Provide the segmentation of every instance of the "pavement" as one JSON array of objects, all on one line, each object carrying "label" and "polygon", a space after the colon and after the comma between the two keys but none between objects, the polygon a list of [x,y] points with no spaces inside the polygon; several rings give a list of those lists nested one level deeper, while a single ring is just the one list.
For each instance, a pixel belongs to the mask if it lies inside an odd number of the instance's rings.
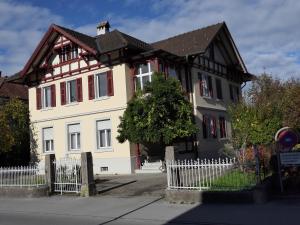
[{"label": "pavement", "polygon": [[181,224],[220,225],[299,225],[300,199],[275,201],[263,205],[245,204],[231,204],[183,205],[169,204],[160,198],[148,196],[130,197],[99,196],[87,198],[64,196],[55,196],[48,198],[19,199],[5,198],[0,198],[0,225],[66,225],[70,224],[75,225],[101,225],[105,224],[116,225],[126,224],[130,225],[143,224],[155,225],[162,224],[172,224],[176,225]]},{"label": "pavement", "polygon": [[167,186],[167,178],[165,173],[160,173],[158,174],[142,174],[120,175],[105,175],[97,176],[96,181],[96,185],[97,191],[100,195],[109,196],[129,197],[138,196],[147,196],[160,197],[164,196],[164,192]]}]

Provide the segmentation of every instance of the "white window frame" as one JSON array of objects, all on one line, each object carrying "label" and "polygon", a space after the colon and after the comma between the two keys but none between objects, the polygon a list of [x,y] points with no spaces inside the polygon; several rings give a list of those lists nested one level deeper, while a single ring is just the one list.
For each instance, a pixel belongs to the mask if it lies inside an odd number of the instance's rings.
[{"label": "white window frame", "polygon": [[[77,86],[76,79],[74,79],[66,81],[66,85],[67,99],[66,103],[68,104],[77,103],[77,94],[78,96],[77,90]],[[70,83],[74,81],[75,83],[75,101],[72,101],[71,103],[71,94],[70,89],[71,91],[70,84]]]},{"label": "white window frame", "polygon": [[[97,150],[113,149],[112,148],[112,129],[111,120],[109,119],[101,119],[96,121],[96,140]],[[105,137],[104,143],[105,142],[104,146],[101,147],[100,144],[101,137],[100,136],[100,131],[103,131],[103,129],[105,133],[104,137]],[[109,125],[107,125],[102,128],[100,128],[98,127],[98,123],[100,123],[103,122],[109,123]],[[110,131],[110,145],[108,145],[108,131]]]},{"label": "white window frame", "polygon": [[151,63],[149,62],[147,62],[148,72],[146,73],[142,73],[142,68],[139,68],[138,70],[138,74],[135,75],[136,79],[135,89],[136,88],[137,90],[137,84],[140,84],[140,89],[143,90],[144,86],[142,81],[143,77],[147,77],[148,75],[149,79],[149,82],[152,82],[152,77],[153,71],[151,69]]},{"label": "white window frame", "polygon": [[[81,138],[80,123],[71,123],[73,124],[68,124],[67,127],[68,146],[68,151],[80,151],[81,147]],[[71,132],[70,131],[70,126],[72,126],[73,125],[78,125],[79,127],[79,131]],[[75,148],[72,148],[71,137],[73,135],[75,134],[75,146],[76,144]]]},{"label": "white window frame", "polygon": [[211,77],[210,75],[203,73],[202,74],[202,87],[203,97],[207,97],[210,98],[212,97],[209,89],[209,77]]},{"label": "white window frame", "polygon": [[[44,109],[53,107],[52,106],[52,101],[51,90],[51,86],[44,86],[46,87],[42,87],[42,108]],[[50,93],[50,98],[49,96],[50,102],[48,104],[50,105],[46,106],[46,97],[47,99],[46,92],[47,94],[46,90],[50,90],[49,95]]]},{"label": "white window frame", "polygon": [[[107,78],[107,72],[101,72],[103,73],[99,73],[95,74],[94,78],[95,88],[95,98],[98,99],[107,98],[108,96]],[[99,76],[106,76],[106,95],[100,96],[99,89],[99,81],[98,83]]]},{"label": "white window frame", "polygon": [[[53,131],[53,127],[44,127],[46,128],[42,128],[42,132],[43,148],[43,153],[45,153],[45,154],[54,152],[54,146]],[[47,129],[52,129],[52,139],[48,138],[50,139],[45,139],[44,130]],[[46,150],[47,143],[49,140],[49,148],[50,146],[49,150]]]}]

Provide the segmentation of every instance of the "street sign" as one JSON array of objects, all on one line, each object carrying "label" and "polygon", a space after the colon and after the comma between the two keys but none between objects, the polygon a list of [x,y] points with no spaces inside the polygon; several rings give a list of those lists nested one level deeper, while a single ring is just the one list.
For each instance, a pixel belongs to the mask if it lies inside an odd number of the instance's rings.
[{"label": "street sign", "polygon": [[275,136],[275,141],[279,143],[282,147],[281,151],[289,151],[297,144],[299,140],[298,139],[298,135],[295,131],[288,127],[284,127],[279,130],[278,131]]},{"label": "street sign", "polygon": [[285,165],[285,166],[289,165],[291,166],[296,165],[300,165],[300,152],[286,152],[284,153],[280,153],[280,157],[281,165]]}]

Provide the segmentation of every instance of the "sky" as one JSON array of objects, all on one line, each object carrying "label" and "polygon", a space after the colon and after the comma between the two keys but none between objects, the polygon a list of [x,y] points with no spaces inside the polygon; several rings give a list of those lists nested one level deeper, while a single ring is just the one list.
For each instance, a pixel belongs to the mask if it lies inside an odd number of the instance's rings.
[{"label": "sky", "polygon": [[264,72],[283,79],[288,79],[292,77],[300,78],[300,1],[296,0],[174,0],[56,0],[49,1],[40,0],[0,0],[0,69],[4,75],[12,75],[23,68],[44,34],[52,23],[70,28],[92,36],[96,35],[96,25],[103,20],[109,20],[112,29],[117,29],[149,43],[182,33],[220,22],[225,21],[244,61],[249,72],[258,75]]}]

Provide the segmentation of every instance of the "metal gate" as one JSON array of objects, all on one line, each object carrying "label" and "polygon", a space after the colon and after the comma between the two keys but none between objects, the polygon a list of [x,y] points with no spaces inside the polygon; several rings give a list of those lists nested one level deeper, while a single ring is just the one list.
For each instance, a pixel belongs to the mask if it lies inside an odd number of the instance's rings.
[{"label": "metal gate", "polygon": [[54,190],[55,192],[64,193],[79,193],[81,189],[82,180],[81,179],[81,160],[79,159],[67,158],[62,158],[54,161],[55,175]]}]

